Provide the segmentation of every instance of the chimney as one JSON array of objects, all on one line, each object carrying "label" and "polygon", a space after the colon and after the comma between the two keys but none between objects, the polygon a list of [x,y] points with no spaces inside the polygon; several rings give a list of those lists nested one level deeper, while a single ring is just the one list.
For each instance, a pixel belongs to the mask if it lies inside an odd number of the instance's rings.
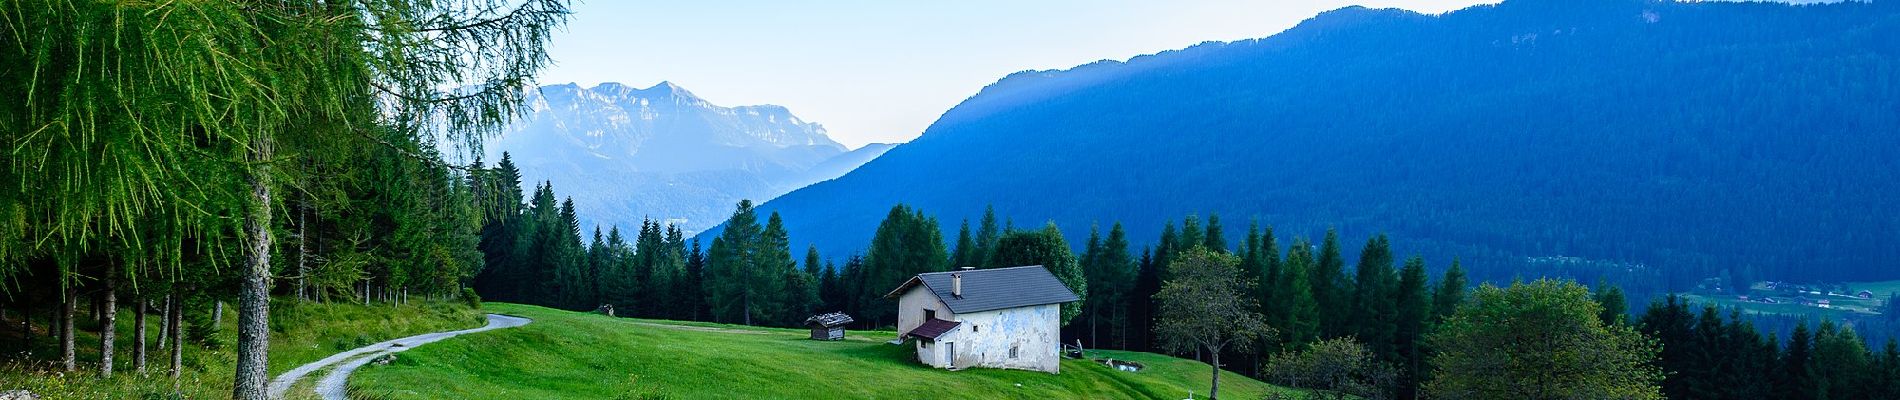
[{"label": "chimney", "polygon": [[953,297],[958,298],[962,298],[961,294],[962,280],[961,273],[952,273],[952,293]]}]

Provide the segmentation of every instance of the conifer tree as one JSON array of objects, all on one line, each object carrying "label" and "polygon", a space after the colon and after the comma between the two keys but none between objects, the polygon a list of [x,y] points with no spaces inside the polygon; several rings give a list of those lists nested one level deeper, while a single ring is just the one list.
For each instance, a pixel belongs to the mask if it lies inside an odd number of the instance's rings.
[{"label": "conifer tree", "polygon": [[707,257],[702,249],[699,239],[695,238],[692,242],[690,251],[687,253],[682,281],[684,289],[678,294],[686,305],[682,308],[690,315],[688,320],[703,321],[711,314],[706,297],[705,278],[707,267]]},{"label": "conifer tree", "polygon": [[1224,235],[1224,229],[1221,224],[1218,214],[1210,214],[1208,218],[1206,230],[1203,241],[1203,246],[1211,250],[1218,252],[1226,253],[1230,251],[1229,247]]},{"label": "conifer tree", "polygon": [[[1178,241],[1174,242],[1174,247],[1170,250],[1175,253],[1180,253],[1195,247],[1202,247],[1206,245],[1207,232],[1202,226],[1200,219],[1197,215],[1189,214],[1184,220]],[[1164,267],[1164,277],[1166,270]]]},{"label": "conifer tree", "polygon": [[1394,261],[1387,238],[1382,234],[1368,240],[1361,254],[1355,272],[1348,325],[1351,332],[1382,360],[1392,361],[1398,358],[1394,347],[1396,323]]},{"label": "conifer tree", "polygon": [[759,318],[780,326],[790,326],[794,318],[801,320],[816,297],[816,284],[801,273],[792,255],[789,243],[789,234],[780,215],[774,212],[769,215],[767,224],[762,232],[762,240],[758,249],[762,262],[759,267],[761,272],[754,277],[756,286],[769,291],[772,295],[761,302]]},{"label": "conifer tree", "polygon": [[951,269],[978,268],[979,249],[971,235],[969,224],[966,218],[960,225],[958,237],[949,266]]},{"label": "conifer tree", "polygon": [[706,298],[715,322],[753,324],[753,317],[763,310],[763,304],[769,297],[768,288],[756,284],[767,269],[763,265],[766,261],[759,244],[765,243],[763,228],[758,222],[755,209],[750,200],[741,200],[723,230],[709,248],[705,282]]},{"label": "conifer tree", "polygon": [[1600,318],[1607,324],[1624,322],[1627,317],[1628,302],[1620,287],[1609,286],[1595,292],[1595,299],[1604,309]]},{"label": "conifer tree", "polygon": [[886,322],[894,322],[895,305],[892,300],[883,298],[888,291],[919,273],[947,270],[948,255],[936,220],[905,205],[900,204],[893,207],[875,233],[864,262],[862,281],[857,283],[856,304],[863,318],[870,326],[879,326]]},{"label": "conifer tree", "polygon": [[1423,343],[1433,305],[1427,290],[1428,281],[1424,259],[1414,256],[1406,261],[1398,282],[1395,302],[1397,313],[1394,330],[1395,336],[1394,342],[1398,356],[1397,362],[1401,371],[1397,398],[1405,400],[1418,398],[1418,387],[1424,380],[1426,353]]},{"label": "conifer tree", "polygon": [[1003,231],[999,230],[993,206],[988,206],[981,220],[975,241],[975,247],[970,255],[972,266],[979,268],[990,268],[995,266],[989,263],[989,257],[992,253],[996,243]]},{"label": "conifer tree", "polygon": [[1160,273],[1154,260],[1152,249],[1145,247],[1137,265],[1137,274],[1130,295],[1125,304],[1130,317],[1126,336],[1129,343],[1128,348],[1137,351],[1147,351],[1153,348],[1152,332],[1153,314],[1153,296],[1161,288]]},{"label": "conifer tree", "polygon": [[[1312,267],[1310,277],[1311,291],[1320,310],[1349,310],[1352,304],[1348,282],[1343,274],[1344,261],[1342,257],[1336,229],[1328,229]],[[1338,337],[1351,333],[1350,312],[1329,312],[1320,314],[1319,326],[1321,337]]]},{"label": "conifer tree", "polygon": [[1858,399],[1873,398],[1872,388],[1877,385],[1869,373],[1874,367],[1864,343],[1851,327],[1836,325],[1830,320],[1824,320],[1814,338],[1813,366],[1821,391],[1818,397],[1828,399]]},{"label": "conifer tree", "polygon": [[1443,321],[1455,312],[1458,305],[1464,301],[1467,282],[1459,261],[1455,259],[1439,281],[1432,294],[1433,305],[1431,321],[1434,325]]},{"label": "conifer tree", "polygon": [[1278,315],[1279,320],[1269,320],[1269,324],[1278,328],[1283,338],[1284,348],[1294,349],[1303,348],[1319,338],[1320,307],[1313,294],[1309,272],[1314,266],[1315,261],[1312,252],[1312,246],[1305,238],[1293,241],[1282,269],[1284,274],[1276,278],[1275,299],[1280,302],[1277,306],[1283,308],[1284,312]]},{"label": "conifer tree", "polygon": [[1776,373],[1776,398],[1790,400],[1819,400],[1822,392],[1821,384],[1815,373],[1813,354],[1814,349],[1811,335],[1805,321],[1798,324],[1789,336],[1789,340],[1783,352]]},{"label": "conifer tree", "polygon": [[1037,231],[1017,231],[1006,233],[998,242],[993,259],[997,265],[1005,267],[1041,265],[1078,296],[1081,301],[1065,303],[1061,306],[1061,326],[1068,326],[1080,313],[1089,296],[1089,288],[1082,269],[1056,225],[1052,221]]},{"label": "conifer tree", "polygon": [[[1173,254],[1178,252],[1181,247],[1176,228],[1172,221],[1165,224],[1154,249],[1153,257],[1155,263],[1159,266],[1165,266],[1170,261]],[[1160,267],[1158,272],[1155,290],[1159,290],[1160,282],[1166,279],[1166,272],[1164,267]]]}]

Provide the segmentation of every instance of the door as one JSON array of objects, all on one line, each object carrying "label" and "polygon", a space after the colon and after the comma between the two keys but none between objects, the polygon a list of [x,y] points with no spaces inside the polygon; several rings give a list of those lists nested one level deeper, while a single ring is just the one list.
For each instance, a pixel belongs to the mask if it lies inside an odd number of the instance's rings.
[{"label": "door", "polygon": [[944,349],[946,360],[944,364],[949,368],[952,369],[956,368],[955,362],[956,358],[956,346],[954,342],[946,342],[944,345]]}]

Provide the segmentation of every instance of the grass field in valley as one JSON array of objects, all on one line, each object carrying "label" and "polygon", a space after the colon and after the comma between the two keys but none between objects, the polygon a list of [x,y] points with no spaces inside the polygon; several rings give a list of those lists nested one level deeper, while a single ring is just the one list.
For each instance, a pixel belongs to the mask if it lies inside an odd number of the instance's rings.
[{"label": "grass field in valley", "polygon": [[[132,370],[133,320],[130,310],[120,313],[114,379],[100,380],[95,373],[99,359],[97,325],[81,313],[76,322],[76,354],[81,371],[62,374],[49,365],[0,362],[0,391],[16,389],[30,390],[45,399],[202,399],[230,398],[233,377],[236,307],[226,307],[221,327],[214,335],[220,346],[209,348],[187,341],[184,354],[184,370],[176,389],[166,375],[169,352],[158,348],[156,335],[161,324],[156,314],[148,316],[149,376],[140,376]],[[404,306],[279,301],[272,302],[269,372],[274,375],[341,351],[381,341],[416,334],[481,326],[485,321],[482,312],[456,302],[415,302]],[[43,319],[35,319],[36,337],[31,350],[36,360],[52,360],[58,345],[44,333]],[[11,328],[0,333],[0,339],[16,345],[21,338]]]},{"label": "grass field in valley", "polygon": [[[1833,319],[1855,316],[1878,315],[1884,311],[1884,301],[1892,294],[1900,291],[1900,281],[1849,282],[1842,285],[1849,293],[1864,290],[1872,292],[1874,296],[1868,300],[1843,296],[1812,294],[1795,294],[1767,289],[1759,283],[1751,286],[1748,294],[1756,298],[1774,297],[1781,303],[1771,304],[1754,301],[1743,301],[1733,295],[1683,294],[1684,298],[1692,304],[1700,305],[1713,304],[1724,309],[1735,308],[1751,314],[1808,315],[1824,316]],[[1826,299],[1833,303],[1831,309],[1795,303],[1794,296],[1806,296],[1815,299]]]},{"label": "grass field in valley", "polygon": [[[1043,399],[1182,399],[1191,391],[1204,398],[1210,371],[1205,363],[1146,353],[1094,351],[1091,356],[1137,361],[1148,367],[1140,372],[1123,372],[1083,360],[1063,360],[1061,374],[987,369],[952,371],[933,369],[914,362],[912,345],[895,346],[884,343],[895,335],[890,332],[851,332],[846,340],[834,342],[807,341],[808,331],[627,319],[510,304],[488,304],[487,311],[534,318],[527,326],[461,336],[402,353],[391,364],[368,366],[351,377],[351,392],[370,398],[405,399],[474,398],[519,400],[596,398],[645,399],[655,398],[796,399],[825,398],[883,399],[992,398]],[[1254,400],[1280,388],[1228,372],[1223,375],[1223,397]]]}]

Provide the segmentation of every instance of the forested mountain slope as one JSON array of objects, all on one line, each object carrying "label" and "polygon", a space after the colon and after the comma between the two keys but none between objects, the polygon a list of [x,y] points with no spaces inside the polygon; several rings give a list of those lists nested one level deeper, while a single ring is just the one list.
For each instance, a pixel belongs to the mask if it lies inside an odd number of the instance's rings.
[{"label": "forested mountain slope", "polygon": [[1132,238],[1151,241],[1167,220],[1187,213],[1218,214],[1240,230],[1250,218],[1279,227],[1282,237],[1313,236],[1336,226],[1349,241],[1388,231],[1400,254],[1422,253],[1438,266],[1460,256],[1479,279],[1615,271],[1651,282],[1685,283],[1727,270],[1746,277],[1797,279],[1890,279],[1900,275],[1900,248],[1890,239],[1900,226],[1900,63],[1900,4],[1889,1],[1816,5],[1618,0],[1511,0],[1439,15],[1353,7],[1327,12],[1271,38],[1207,44],[1119,62],[1105,61],[1061,71],[1033,71],[1009,75],[947,112],[919,138],[834,181],[814,185],[763,204],[760,213],[783,213],[795,249],[814,242],[826,255],[860,253],[885,212],[901,201],[938,216],[951,238],[961,219],[976,219],[988,204],[1022,228],[1053,221],[1078,238],[1094,223],[1126,222]]}]

